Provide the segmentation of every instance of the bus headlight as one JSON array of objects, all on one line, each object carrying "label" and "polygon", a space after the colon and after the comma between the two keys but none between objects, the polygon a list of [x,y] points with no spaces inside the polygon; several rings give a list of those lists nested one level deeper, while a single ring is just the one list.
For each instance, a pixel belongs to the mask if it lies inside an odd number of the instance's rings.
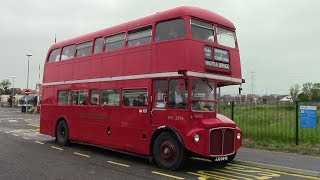
[{"label": "bus headlight", "polygon": [[195,142],[199,142],[200,138],[199,134],[195,134],[194,136],[194,140]]},{"label": "bus headlight", "polygon": [[237,139],[240,140],[241,138],[241,133],[239,131],[237,134]]}]

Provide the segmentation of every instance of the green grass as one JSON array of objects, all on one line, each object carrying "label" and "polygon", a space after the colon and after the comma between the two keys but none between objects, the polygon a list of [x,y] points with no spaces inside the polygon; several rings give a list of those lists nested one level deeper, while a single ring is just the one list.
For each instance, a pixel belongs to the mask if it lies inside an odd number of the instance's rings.
[{"label": "green grass", "polygon": [[[287,104],[256,105],[252,104],[235,104],[234,115],[234,120],[241,129],[242,129],[244,138],[252,140],[256,142],[268,142],[273,141],[294,144],[296,137],[296,108],[294,103],[289,103]],[[320,144],[320,127],[319,123],[320,113],[319,107],[318,106],[317,119],[318,121],[317,128],[311,129],[299,128],[299,142],[301,143]],[[230,105],[224,104],[220,104],[220,113],[227,116],[231,118],[231,109]],[[300,104],[307,105],[302,103]]]},{"label": "green grass", "polygon": [[277,141],[276,140],[272,140],[256,141],[248,139],[244,139],[243,144],[244,147],[258,149],[263,149],[271,151],[275,151],[291,153],[295,154],[306,155],[320,156],[320,144],[304,143],[299,144],[298,146],[296,145],[286,143]]}]

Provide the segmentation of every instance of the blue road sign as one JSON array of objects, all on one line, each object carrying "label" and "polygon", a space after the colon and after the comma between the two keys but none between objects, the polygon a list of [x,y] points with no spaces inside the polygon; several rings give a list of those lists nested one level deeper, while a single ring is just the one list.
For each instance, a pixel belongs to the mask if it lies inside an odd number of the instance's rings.
[{"label": "blue road sign", "polygon": [[300,124],[301,128],[316,128],[317,126],[317,107],[315,106],[300,106]]}]

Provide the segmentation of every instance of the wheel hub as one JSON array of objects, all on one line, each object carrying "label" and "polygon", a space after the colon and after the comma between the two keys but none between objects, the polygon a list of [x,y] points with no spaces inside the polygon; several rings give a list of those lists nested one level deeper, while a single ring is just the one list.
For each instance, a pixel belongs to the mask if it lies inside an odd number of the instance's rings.
[{"label": "wheel hub", "polygon": [[170,141],[166,141],[162,143],[160,147],[160,154],[161,158],[167,161],[169,161],[173,160],[176,156],[176,148],[172,142]]}]

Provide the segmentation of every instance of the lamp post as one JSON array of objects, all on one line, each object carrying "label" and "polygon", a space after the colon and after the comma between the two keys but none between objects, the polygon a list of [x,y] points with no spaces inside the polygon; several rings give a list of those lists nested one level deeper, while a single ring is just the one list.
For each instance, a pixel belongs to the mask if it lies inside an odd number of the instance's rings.
[{"label": "lamp post", "polygon": [[15,76],[12,76],[13,83],[12,94],[12,108],[14,108],[14,104],[15,98],[14,97],[15,93],[14,84],[14,80]]},{"label": "lamp post", "polygon": [[[28,64],[27,79],[27,88],[28,90],[29,78],[29,63],[30,57],[33,55],[31,53],[27,53],[26,55],[28,58]],[[28,94],[26,97],[26,114],[28,111]]]}]

